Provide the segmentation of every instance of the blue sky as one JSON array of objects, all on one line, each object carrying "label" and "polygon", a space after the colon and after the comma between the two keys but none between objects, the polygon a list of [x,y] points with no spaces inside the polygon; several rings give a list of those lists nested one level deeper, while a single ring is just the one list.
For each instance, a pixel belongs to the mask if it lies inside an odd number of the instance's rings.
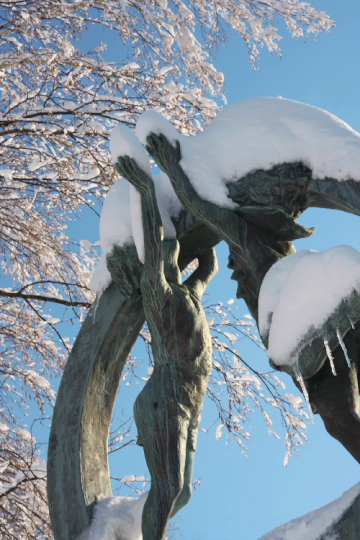
[{"label": "blue sky", "polygon": [[[180,527],[179,537],[188,540],[256,540],[274,527],[330,502],[359,481],[358,465],[342,446],[325,432],[320,418],[316,417],[316,424],[308,429],[309,443],[303,448],[300,457],[294,456],[286,469],[283,465],[285,451],[284,442],[270,437],[259,415],[255,415],[248,428],[253,437],[249,442],[248,458],[244,457],[234,441],[227,444],[226,436],[216,442],[214,429],[207,434],[201,433],[196,461],[195,478],[201,478],[202,484],[196,491],[191,502],[181,513],[177,521]],[[300,101],[325,109],[338,116],[360,132],[360,74],[359,70],[360,40],[358,25],[360,18],[360,3],[355,0],[313,2],[315,8],[326,10],[335,20],[337,25],[332,34],[320,36],[317,42],[292,39],[286,35],[282,41],[283,57],[273,56],[264,50],[258,65],[261,70],[254,72],[250,67],[245,46],[235,35],[231,35],[227,50],[220,50],[214,63],[225,74],[227,97],[230,104],[242,99],[259,96],[281,96]],[[350,244],[360,250],[359,218],[327,210],[308,210],[300,221],[307,226],[316,226],[317,231],[313,237],[297,243],[297,249],[312,248],[320,251],[339,244]],[[227,248],[223,244],[219,249],[221,271],[209,289],[210,299],[226,301],[236,296],[235,283],[230,280],[230,273],[227,269]],[[111,473],[122,477],[128,474],[143,475],[146,471],[141,448],[134,448],[114,456]],[[267,357],[246,344],[239,344],[239,352],[258,369],[267,369]],[[206,402],[202,426],[207,427],[217,417],[212,404]],[[133,402],[134,391],[124,386],[121,390],[119,408]],[[289,392],[297,393],[292,381],[285,377]],[[239,316],[246,312],[246,307],[237,301]]]}]

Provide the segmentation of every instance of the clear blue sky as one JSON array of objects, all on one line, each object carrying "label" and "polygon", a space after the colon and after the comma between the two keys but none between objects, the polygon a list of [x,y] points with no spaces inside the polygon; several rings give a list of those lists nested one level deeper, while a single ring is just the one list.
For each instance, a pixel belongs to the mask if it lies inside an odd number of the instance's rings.
[{"label": "clear blue sky", "polygon": [[[178,521],[181,529],[178,537],[187,540],[254,540],[281,524],[332,501],[360,480],[358,466],[342,446],[325,433],[320,417],[308,430],[309,442],[303,449],[299,458],[294,456],[286,469],[283,465],[285,451],[284,443],[269,436],[261,418],[256,415],[248,428],[253,437],[249,444],[248,458],[244,458],[234,440],[226,446],[226,437],[216,442],[214,430],[207,434],[200,434],[195,473],[195,478],[201,478],[202,484],[194,494],[192,502],[181,512]],[[214,63],[225,74],[227,95],[230,104],[242,99],[258,96],[280,96],[308,103],[327,110],[341,118],[360,132],[360,74],[359,70],[360,36],[358,26],[360,18],[360,2],[355,0],[313,2],[316,8],[325,10],[336,20],[338,27],[329,35],[322,35],[317,42],[300,40],[296,41],[287,36],[282,41],[283,57],[272,56],[264,49],[259,63],[260,71],[254,72],[249,65],[245,45],[235,36],[231,36],[227,50],[221,50]],[[334,211],[318,211],[310,210],[303,215],[301,223],[318,228],[314,236],[297,244],[297,249],[310,248],[321,250],[340,244],[350,244],[360,250],[360,219]],[[123,477],[128,474],[142,475],[146,471],[140,447],[117,454],[111,468],[114,475]],[[235,296],[235,286],[226,267],[227,261],[226,246],[221,246],[219,252],[222,270],[210,288],[211,299],[225,301]],[[258,369],[267,369],[267,357],[240,344],[240,353]],[[121,392],[120,408],[132,403],[134,394],[124,386]],[[214,410],[211,403],[206,403],[203,426],[211,424],[214,419]],[[290,378],[284,378],[291,393],[297,392]],[[238,303],[239,316],[245,312],[243,304]]]}]

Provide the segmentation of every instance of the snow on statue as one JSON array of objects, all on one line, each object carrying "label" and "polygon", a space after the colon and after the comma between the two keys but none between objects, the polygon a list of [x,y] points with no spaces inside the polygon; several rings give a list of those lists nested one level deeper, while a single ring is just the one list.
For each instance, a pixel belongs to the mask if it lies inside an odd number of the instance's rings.
[{"label": "snow on statue", "polygon": [[[350,536],[340,536],[338,530],[334,530],[344,515],[354,504],[359,504],[360,496],[360,482],[345,493],[338,499],[323,507],[313,511],[308,514],[293,520],[288,523],[277,528],[271,532],[261,537],[259,540],[348,540]],[[357,527],[350,526],[353,530]],[[340,532],[344,535],[344,529]]]},{"label": "snow on statue", "polygon": [[[301,251],[281,260],[272,267],[264,278],[259,299],[259,328],[263,340],[268,346],[268,354],[274,364],[293,374],[297,372],[306,378],[313,376],[321,367],[327,355],[332,363],[331,349],[335,348],[335,343],[337,339],[344,351],[344,357],[350,368],[350,361],[343,340],[344,335],[360,320],[360,252],[349,246],[339,246],[320,253],[309,250]],[[316,355],[316,363],[299,367],[298,359],[305,347],[313,346],[315,338],[320,338],[323,345],[324,355]]]},{"label": "snow on statue", "polygon": [[141,519],[143,508],[148,494],[144,493],[137,499],[129,497],[114,497],[105,499],[98,502],[95,507],[93,518],[90,528],[85,531],[77,540],[142,540],[141,527]]},{"label": "snow on statue", "polygon": [[189,177],[195,189],[201,197],[218,205],[235,208],[235,202],[228,197],[227,184],[238,180],[255,169],[270,169],[273,165],[281,163],[302,162],[311,168],[314,178],[335,178],[341,181],[350,178],[360,180],[360,135],[344,122],[328,112],[315,107],[287,99],[267,97],[243,100],[223,109],[205,130],[194,137],[182,136],[171,123],[156,111],[147,111],[141,115],[137,123],[136,131],[143,144],[147,145],[147,138],[150,133],[165,135],[171,144],[176,140],[180,142],[182,158],[180,164]]},{"label": "snow on statue", "polygon": [[[140,262],[144,262],[144,245],[140,199],[138,191],[122,177],[110,189],[105,200],[100,221],[100,233],[102,252],[102,256],[90,282],[90,286],[97,294],[101,294],[111,282],[111,276],[106,265],[106,257],[111,254],[114,246],[122,247],[126,245],[135,244]],[[180,202],[174,191],[168,178],[164,173],[153,177],[159,209],[166,237],[175,237],[175,230],[170,218],[177,218],[182,209]],[[116,163],[120,148],[139,163],[146,172],[151,175],[149,161],[139,140],[129,129],[119,125],[112,132],[110,140],[110,146],[113,162]],[[146,157],[144,161],[144,152]]]}]

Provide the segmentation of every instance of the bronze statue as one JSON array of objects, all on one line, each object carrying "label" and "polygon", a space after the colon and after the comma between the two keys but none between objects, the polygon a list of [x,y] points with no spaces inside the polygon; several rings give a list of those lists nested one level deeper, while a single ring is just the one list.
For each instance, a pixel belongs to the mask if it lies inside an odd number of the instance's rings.
[{"label": "bronze statue", "polygon": [[[152,179],[140,169],[134,160],[126,156],[118,158],[116,166],[119,173],[141,192],[145,253],[145,260],[140,282],[144,310],[151,336],[151,344],[154,357],[154,370],[149,380],[136,400],[134,407],[135,420],[138,430],[138,444],[143,446],[151,478],[151,488],[144,508],[142,529],[144,540],[163,540],[170,518],[189,502],[191,497],[194,462],[200,419],[212,365],[212,350],[210,330],[201,301],[207,286],[218,270],[215,249],[208,249],[199,259],[199,266],[183,284],[178,264],[179,244],[176,239],[163,239],[163,231]],[[127,292],[126,284],[120,280],[115,282],[122,291]]]}]

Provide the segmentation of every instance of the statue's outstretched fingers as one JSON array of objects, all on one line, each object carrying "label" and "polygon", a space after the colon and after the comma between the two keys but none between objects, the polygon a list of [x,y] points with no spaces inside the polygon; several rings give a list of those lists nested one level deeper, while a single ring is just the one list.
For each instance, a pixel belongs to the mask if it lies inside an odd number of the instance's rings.
[{"label": "statue's outstretched fingers", "polygon": [[152,179],[148,176],[138,164],[135,159],[128,156],[120,156],[117,160],[116,166],[116,170],[125,178],[136,188],[140,190],[148,187],[152,183]]},{"label": "statue's outstretched fingers", "polygon": [[155,134],[154,133],[150,133],[146,140],[147,140],[147,144],[145,147],[147,151],[154,159],[157,164],[161,169],[165,170],[166,166],[166,162],[162,159],[162,154],[161,156],[160,148],[161,146],[159,137]]},{"label": "statue's outstretched fingers", "polygon": [[117,171],[122,176],[126,178],[128,174],[127,163],[127,156],[119,156],[115,165],[115,167]]},{"label": "statue's outstretched fingers", "polygon": [[150,155],[154,158],[159,167],[166,172],[171,164],[177,164],[181,159],[181,155],[180,144],[178,140],[175,141],[175,146],[171,144],[164,134],[157,135],[154,133],[150,133],[146,140],[148,144],[146,145],[146,149]]},{"label": "statue's outstretched fingers", "polygon": [[147,144],[145,147],[149,153],[153,153],[152,152],[156,153],[158,149],[160,140],[158,135],[154,134],[156,133],[151,132],[146,138]]}]

